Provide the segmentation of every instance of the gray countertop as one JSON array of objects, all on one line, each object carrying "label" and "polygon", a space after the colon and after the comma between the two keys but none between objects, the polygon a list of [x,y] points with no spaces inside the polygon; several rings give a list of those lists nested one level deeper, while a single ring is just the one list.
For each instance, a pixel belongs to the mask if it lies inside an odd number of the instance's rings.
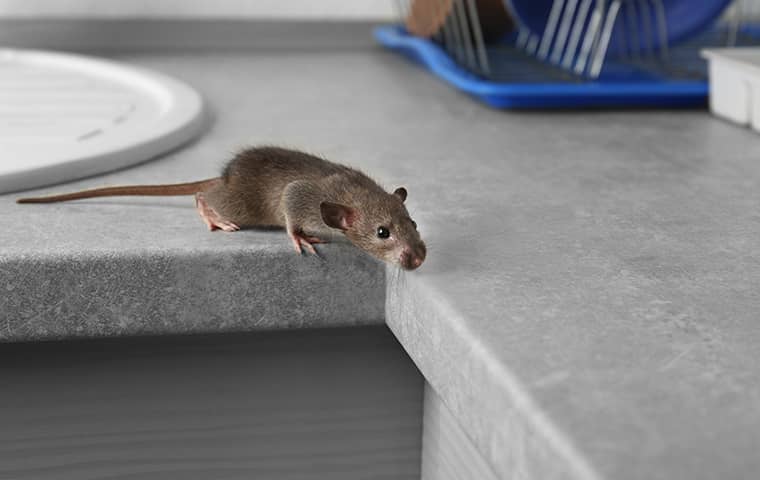
[{"label": "gray countertop", "polygon": [[283,232],[209,233],[198,219],[190,199],[107,199],[46,206],[14,205],[15,195],[0,196],[0,341],[20,341],[90,336],[379,323],[385,319],[420,369],[502,478],[559,478],[670,479],[746,478],[760,471],[760,227],[760,136],[696,111],[559,112],[521,113],[493,111],[459,94],[399,57],[377,50],[304,52],[292,51],[131,53],[111,56],[182,78],[203,93],[211,110],[209,130],[200,140],[157,160],[129,169],[38,191],[46,193],[110,184],[193,180],[214,175],[233,151],[246,144],[271,143],[302,148],[363,168],[389,187],[407,186],[409,208],[428,243],[428,261],[411,274],[382,268],[346,243],[322,246],[324,260],[294,255]]}]

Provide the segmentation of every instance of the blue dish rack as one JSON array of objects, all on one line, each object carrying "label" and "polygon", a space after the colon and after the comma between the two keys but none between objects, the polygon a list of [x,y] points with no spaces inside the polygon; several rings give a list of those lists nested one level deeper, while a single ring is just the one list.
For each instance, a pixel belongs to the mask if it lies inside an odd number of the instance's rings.
[{"label": "blue dish rack", "polygon": [[[700,49],[720,44],[726,33],[719,29],[713,29],[672,47],[667,64],[621,62],[613,59],[606,61],[599,77],[594,79],[580,77],[528,55],[514,45],[514,38],[508,38],[495,45],[489,45],[486,50],[491,68],[488,78],[474,74],[460,66],[436,42],[408,34],[402,26],[388,25],[375,28],[374,37],[383,46],[406,56],[421,64],[434,74],[455,87],[495,108],[512,109],[544,109],[602,107],[644,108],[648,107],[675,108],[705,107],[708,94],[707,65],[699,56]],[[755,26],[742,29],[743,44],[752,44],[751,39],[760,38],[759,31]]]}]

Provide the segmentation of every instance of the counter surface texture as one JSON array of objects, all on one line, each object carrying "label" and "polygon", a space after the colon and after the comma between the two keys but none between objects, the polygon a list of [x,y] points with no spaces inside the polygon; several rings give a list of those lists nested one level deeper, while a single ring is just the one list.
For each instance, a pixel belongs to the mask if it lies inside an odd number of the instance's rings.
[{"label": "counter surface texture", "polygon": [[233,153],[245,145],[274,144],[305,149],[365,170],[390,189],[403,185],[409,190],[408,208],[428,243],[428,260],[418,271],[407,273],[381,266],[345,242],[319,246],[323,259],[295,254],[283,231],[208,232],[195,212],[192,198],[112,198],[51,205],[15,205],[16,194],[0,196],[0,340],[14,342],[78,337],[246,330],[382,323],[384,319],[499,478],[722,479],[753,477],[760,469],[760,205],[760,136],[697,111],[504,112],[491,110],[449,88],[404,59],[378,49],[308,51],[306,50],[109,52],[109,56],[176,76],[199,89],[209,105],[209,129],[199,140],[161,158],[122,171],[29,192],[43,194],[112,184],[190,181],[214,176]]}]

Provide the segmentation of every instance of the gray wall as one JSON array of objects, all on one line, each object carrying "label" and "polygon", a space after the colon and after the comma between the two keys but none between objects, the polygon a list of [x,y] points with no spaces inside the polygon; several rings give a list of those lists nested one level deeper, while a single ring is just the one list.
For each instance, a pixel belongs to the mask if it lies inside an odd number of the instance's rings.
[{"label": "gray wall", "polygon": [[346,19],[350,20],[385,19],[393,18],[395,3],[391,0],[192,0],[41,0],[34,1],[24,0],[0,0],[0,17],[130,17],[134,18],[177,17],[234,17],[290,19]]},{"label": "gray wall", "polygon": [[[407,3],[412,0],[216,0],[212,2],[207,0],[38,0],[0,0],[0,17],[61,17],[86,18],[90,17],[143,18],[209,17],[216,18],[232,17],[237,18],[316,20],[322,19],[335,20],[384,20],[395,19],[399,3]],[[760,0],[740,0],[746,13],[753,18],[760,18]]]}]

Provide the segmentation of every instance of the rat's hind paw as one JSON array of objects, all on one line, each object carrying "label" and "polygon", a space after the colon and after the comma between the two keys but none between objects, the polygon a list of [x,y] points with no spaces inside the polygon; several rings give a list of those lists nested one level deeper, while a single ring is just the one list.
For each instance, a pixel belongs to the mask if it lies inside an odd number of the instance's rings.
[{"label": "rat's hind paw", "polygon": [[200,216],[211,232],[217,229],[220,229],[226,232],[233,232],[241,229],[238,225],[223,218],[211,207],[206,202],[203,194],[200,192],[196,194],[196,207]]}]

